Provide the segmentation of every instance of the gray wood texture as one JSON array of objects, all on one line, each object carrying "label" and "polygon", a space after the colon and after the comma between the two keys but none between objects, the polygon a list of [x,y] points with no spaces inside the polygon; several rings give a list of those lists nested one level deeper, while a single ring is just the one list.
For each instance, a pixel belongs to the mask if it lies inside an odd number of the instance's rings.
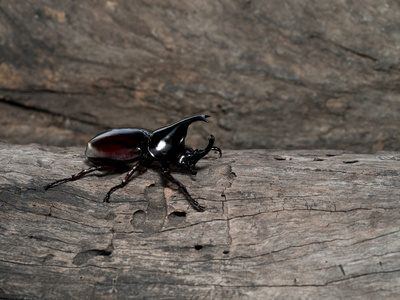
[{"label": "gray wood texture", "polygon": [[205,212],[196,212],[176,188],[163,180],[155,168],[135,177],[125,188],[114,193],[109,204],[101,201],[110,187],[120,182],[124,175],[119,173],[102,176],[91,176],[44,191],[43,186],[56,179],[64,178],[86,167],[82,147],[66,148],[47,147],[36,145],[20,146],[1,143],[0,152],[0,298],[23,299],[218,299],[334,299],[398,299],[400,295],[400,222],[399,214],[400,153],[384,152],[373,154],[356,154],[333,150],[306,151],[226,150],[221,159],[212,153],[198,163],[199,171],[196,176],[176,171],[175,175],[183,182],[194,197],[207,207]]}]

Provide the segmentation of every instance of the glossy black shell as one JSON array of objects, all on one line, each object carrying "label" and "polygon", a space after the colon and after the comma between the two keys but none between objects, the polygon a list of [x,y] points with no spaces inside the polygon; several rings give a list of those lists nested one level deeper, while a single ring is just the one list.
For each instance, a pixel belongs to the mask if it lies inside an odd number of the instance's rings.
[{"label": "glossy black shell", "polygon": [[87,156],[88,160],[94,163],[102,165],[109,163],[119,164],[125,164],[136,161],[143,157],[147,153],[148,143],[151,133],[152,132],[142,129],[114,129],[97,135],[88,142],[85,154]]}]

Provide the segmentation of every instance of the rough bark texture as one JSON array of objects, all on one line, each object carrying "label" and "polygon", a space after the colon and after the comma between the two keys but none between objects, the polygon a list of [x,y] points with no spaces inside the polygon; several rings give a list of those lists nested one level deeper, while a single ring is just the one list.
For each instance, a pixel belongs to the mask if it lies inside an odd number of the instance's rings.
[{"label": "rough bark texture", "polygon": [[[254,1],[232,0],[206,1],[133,1],[129,0],[69,1],[25,1],[1,0],[0,8],[0,139],[14,143],[35,142],[50,145],[82,145],[101,129],[126,126],[153,129],[194,114],[209,113],[215,118],[213,131],[222,147],[231,149],[250,148],[336,148],[364,152],[380,150],[400,150],[399,118],[400,76],[399,58],[400,38],[400,2],[387,0],[334,1]],[[194,129],[194,141],[208,133],[199,127]]]},{"label": "rough bark texture", "polygon": [[154,169],[134,178],[127,187],[114,193],[109,204],[100,202],[107,190],[120,181],[123,175],[91,176],[44,191],[42,186],[56,179],[63,178],[85,167],[80,147],[63,149],[35,145],[23,146],[0,144],[0,297],[17,299],[106,298],[184,299],[188,298],[223,299],[272,298],[298,299],[327,298],[398,299],[400,295],[400,264],[399,153],[355,154],[338,151],[268,151],[264,150],[226,151],[220,160],[212,154],[200,161],[198,176],[175,172],[195,198],[208,207],[204,213],[194,211],[175,187],[165,182]]}]

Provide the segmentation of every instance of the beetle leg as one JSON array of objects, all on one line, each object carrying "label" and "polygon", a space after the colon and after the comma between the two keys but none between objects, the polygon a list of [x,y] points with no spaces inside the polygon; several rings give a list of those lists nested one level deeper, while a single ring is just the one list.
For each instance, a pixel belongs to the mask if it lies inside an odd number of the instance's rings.
[{"label": "beetle leg", "polygon": [[112,193],[116,190],[122,188],[129,182],[132,177],[134,173],[141,165],[138,162],[137,164],[133,166],[131,170],[127,173],[126,177],[124,178],[120,184],[113,187],[108,191],[103,201],[108,203],[110,202],[109,200],[111,193]]},{"label": "beetle leg", "polygon": [[70,177],[58,180],[47,185],[43,188],[46,190],[55,186],[66,182],[73,181],[77,180],[81,178],[85,175],[92,172],[97,171],[102,171],[111,169],[115,169],[115,167],[113,166],[95,166],[88,169],[85,169],[78,173],[73,175]]},{"label": "beetle leg", "polygon": [[220,148],[215,146],[214,145],[211,149],[216,151],[219,152],[219,157],[222,157],[222,152]]},{"label": "beetle leg", "polygon": [[181,191],[185,194],[191,204],[199,211],[204,211],[205,209],[205,207],[199,204],[189,193],[184,185],[179,181],[172,176],[168,168],[164,167],[162,167],[162,174],[171,182],[177,185]]}]

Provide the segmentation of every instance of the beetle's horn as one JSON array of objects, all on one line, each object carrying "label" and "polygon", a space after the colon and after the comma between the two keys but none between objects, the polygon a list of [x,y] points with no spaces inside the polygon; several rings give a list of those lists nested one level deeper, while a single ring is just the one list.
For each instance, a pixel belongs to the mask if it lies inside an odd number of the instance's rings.
[{"label": "beetle's horn", "polygon": [[198,160],[196,162],[204,156],[213,148],[214,140],[215,142],[215,137],[212,135],[210,135],[209,139],[208,137],[209,142],[206,148],[202,150],[197,150],[195,151],[199,151],[199,156]]},{"label": "beetle's horn", "polygon": [[171,161],[169,162],[176,161],[178,155],[185,152],[186,148],[184,140],[187,134],[187,131],[190,124],[197,121],[201,121],[208,122],[206,118],[210,115],[196,115],[180,121],[172,125],[155,130],[152,134],[149,143],[149,151],[151,155],[157,159],[161,159],[166,162]]}]

